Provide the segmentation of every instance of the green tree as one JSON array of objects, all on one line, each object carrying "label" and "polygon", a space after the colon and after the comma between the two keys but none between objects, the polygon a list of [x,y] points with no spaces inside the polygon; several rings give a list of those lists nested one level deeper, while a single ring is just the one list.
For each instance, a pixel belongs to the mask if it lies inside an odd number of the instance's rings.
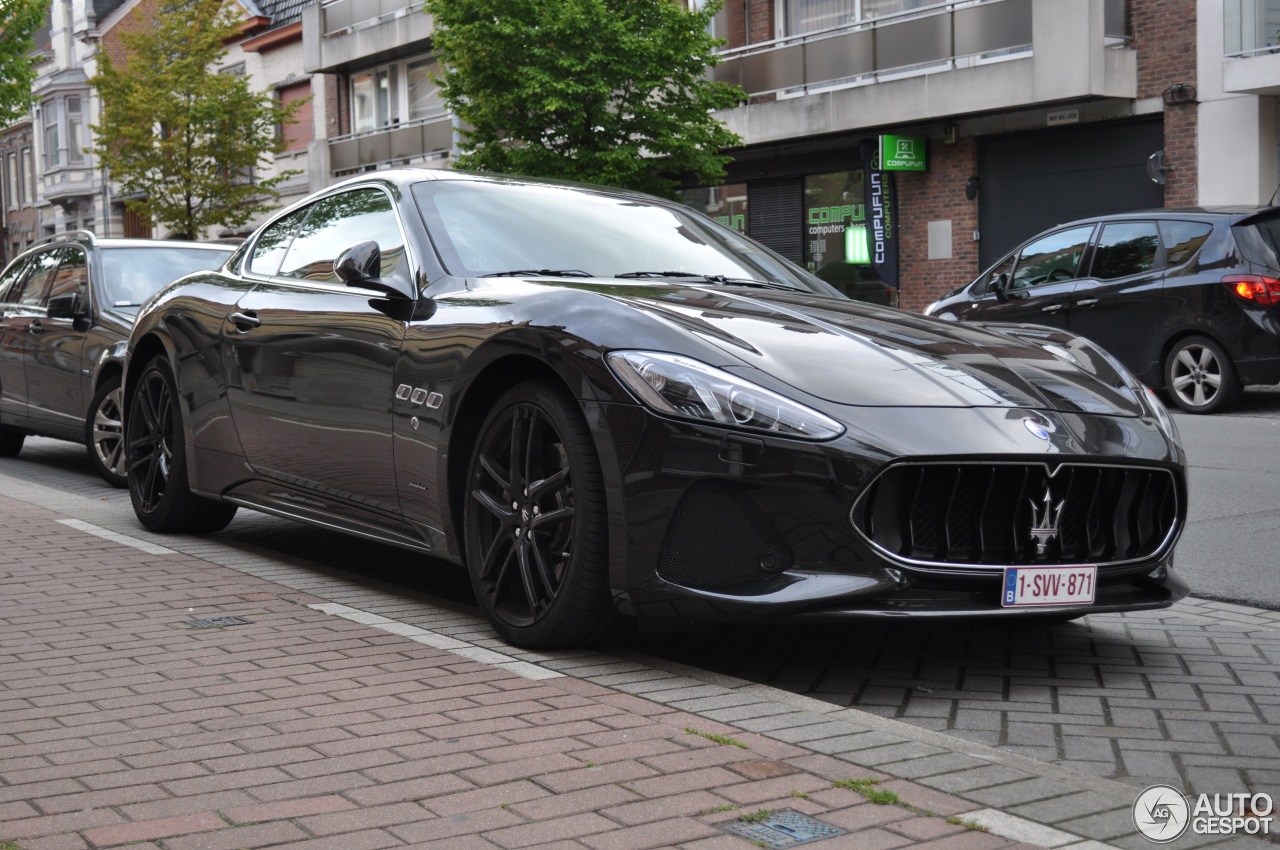
[{"label": "green tree", "polygon": [[713,49],[721,43],[709,34],[708,25],[720,2],[689,12],[676,0],[426,0],[425,10],[434,17],[434,42],[443,64],[442,96],[463,124],[463,151],[456,164],[462,168],[582,181],[634,189],[671,197],[678,185],[673,175],[691,174],[705,184],[722,182],[729,158],[720,152],[742,142],[710,114],[713,110],[731,107],[743,97],[740,89],[707,79],[706,68],[719,60]]},{"label": "green tree", "polygon": [[252,181],[246,177],[287,144],[277,127],[295,121],[296,103],[284,108],[269,93],[252,91],[245,75],[215,71],[238,33],[237,21],[221,0],[160,0],[150,31],[123,35],[127,58],[120,68],[104,54],[100,72],[91,80],[102,101],[102,122],[94,127],[98,160],[127,194],[139,197],[125,202],[133,210],[167,228],[175,235],[195,239],[207,229],[242,226],[257,214],[270,209],[278,196],[275,187],[299,171],[287,171],[271,178]]},{"label": "green tree", "polygon": [[6,127],[27,113],[32,104],[32,88],[36,74],[31,55],[34,48],[34,34],[45,22],[49,7],[49,0],[0,0],[0,128]]}]

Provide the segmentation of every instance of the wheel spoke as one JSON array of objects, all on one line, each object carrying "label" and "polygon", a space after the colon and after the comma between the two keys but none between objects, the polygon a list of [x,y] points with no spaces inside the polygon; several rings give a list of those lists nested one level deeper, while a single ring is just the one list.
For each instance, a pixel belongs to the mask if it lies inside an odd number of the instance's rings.
[{"label": "wheel spoke", "polygon": [[529,491],[530,498],[535,500],[551,493],[567,481],[570,471],[567,467],[547,477],[530,484]]},{"label": "wheel spoke", "polygon": [[1202,384],[1196,384],[1193,395],[1193,403],[1198,406],[1204,405],[1206,403],[1206,399],[1203,386]]},{"label": "wheel spoke", "polygon": [[571,506],[565,506],[534,517],[532,519],[530,524],[531,528],[536,529],[552,523],[567,521],[571,521],[574,515],[574,508]]},{"label": "wheel spoke", "polygon": [[154,401],[152,397],[151,387],[149,383],[144,382],[139,389],[139,402],[138,406],[143,416],[145,427],[149,434],[158,433],[159,428],[154,407]]},{"label": "wheel spoke", "polygon": [[537,618],[538,607],[528,554],[529,547],[527,541],[517,543],[515,547],[516,553],[516,558],[530,616]]},{"label": "wheel spoke", "polygon": [[500,528],[505,529],[511,525],[518,516],[504,504],[497,501],[495,497],[487,492],[478,489],[472,492],[473,498],[487,509],[500,520]]},{"label": "wheel spoke", "polygon": [[479,461],[481,466],[500,488],[509,492],[511,491],[510,475],[500,466],[497,461],[487,455],[481,455]]},{"label": "wheel spoke", "polygon": [[[494,579],[492,595],[496,596],[506,574],[506,570],[512,559],[513,549],[506,538],[495,538],[490,547],[481,568],[481,577],[486,579],[492,576],[496,566],[498,574]],[[506,552],[506,558],[498,565],[498,555],[504,551]]]},{"label": "wheel spoke", "polygon": [[1203,347],[1201,350],[1198,364],[1201,369],[1208,371],[1214,364],[1215,357],[1208,347]]},{"label": "wheel spoke", "polygon": [[1203,383],[1210,386],[1216,391],[1220,386],[1222,382],[1222,379],[1220,374],[1211,373],[1204,376]]},{"label": "wheel spoke", "polygon": [[547,600],[548,604],[555,598],[558,588],[553,571],[549,566],[540,548],[534,542],[531,547],[538,573],[547,592]]},{"label": "wheel spoke", "polygon": [[1180,391],[1186,389],[1188,385],[1192,384],[1194,381],[1190,375],[1182,375],[1175,378],[1173,382],[1175,388]]},{"label": "wheel spoke", "polygon": [[1189,371],[1196,369],[1198,365],[1189,348],[1179,352],[1176,359],[1180,363]]},{"label": "wheel spoke", "polygon": [[527,437],[529,421],[529,414],[526,408],[517,408],[512,421],[509,464],[510,476],[510,490],[513,495],[519,494],[525,486],[525,479],[520,475],[525,467],[525,461],[524,454],[527,449]]}]

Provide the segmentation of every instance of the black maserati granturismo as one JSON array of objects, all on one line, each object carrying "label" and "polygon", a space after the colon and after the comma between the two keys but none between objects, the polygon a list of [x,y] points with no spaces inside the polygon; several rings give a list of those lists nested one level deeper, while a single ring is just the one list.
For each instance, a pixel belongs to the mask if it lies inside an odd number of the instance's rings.
[{"label": "black maserati granturismo", "polygon": [[165,288],[142,309],[130,339],[124,390],[129,493],[142,525],[160,532],[218,531],[243,506],[466,564],[480,607],[504,639],[537,648],[598,641],[627,617],[644,623],[982,616],[1067,619],[1095,612],[1164,608],[1188,592],[1173,570],[1173,550],[1186,519],[1185,459],[1174,424],[1158,400],[1108,353],[1067,331],[1028,325],[962,325],[852,301],[768,249],[679,204],[606,188],[406,168],[365,174],[315,194],[270,219],[216,271],[191,274]]}]

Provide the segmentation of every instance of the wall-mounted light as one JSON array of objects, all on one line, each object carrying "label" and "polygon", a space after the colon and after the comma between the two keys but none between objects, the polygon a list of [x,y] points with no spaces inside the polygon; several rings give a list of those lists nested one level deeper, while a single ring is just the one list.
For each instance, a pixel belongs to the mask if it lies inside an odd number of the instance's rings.
[{"label": "wall-mounted light", "polygon": [[972,201],[977,197],[979,190],[979,179],[976,175],[970,177],[967,181],[964,188],[966,199]]},{"label": "wall-mounted light", "polygon": [[1162,96],[1165,103],[1170,105],[1191,103],[1195,101],[1197,96],[1197,91],[1194,85],[1183,83],[1176,83],[1169,86],[1163,91]]}]

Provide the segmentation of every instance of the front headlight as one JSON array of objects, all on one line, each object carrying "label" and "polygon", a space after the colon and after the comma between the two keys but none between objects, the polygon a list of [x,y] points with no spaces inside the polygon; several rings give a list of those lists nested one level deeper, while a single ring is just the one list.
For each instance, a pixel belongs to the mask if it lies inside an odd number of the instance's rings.
[{"label": "front headlight", "polygon": [[644,403],[658,413],[727,427],[774,433],[783,436],[809,440],[829,440],[844,432],[842,425],[829,417],[746,380],[691,358],[667,353],[639,351],[616,351],[608,354],[607,361],[619,379]]}]

